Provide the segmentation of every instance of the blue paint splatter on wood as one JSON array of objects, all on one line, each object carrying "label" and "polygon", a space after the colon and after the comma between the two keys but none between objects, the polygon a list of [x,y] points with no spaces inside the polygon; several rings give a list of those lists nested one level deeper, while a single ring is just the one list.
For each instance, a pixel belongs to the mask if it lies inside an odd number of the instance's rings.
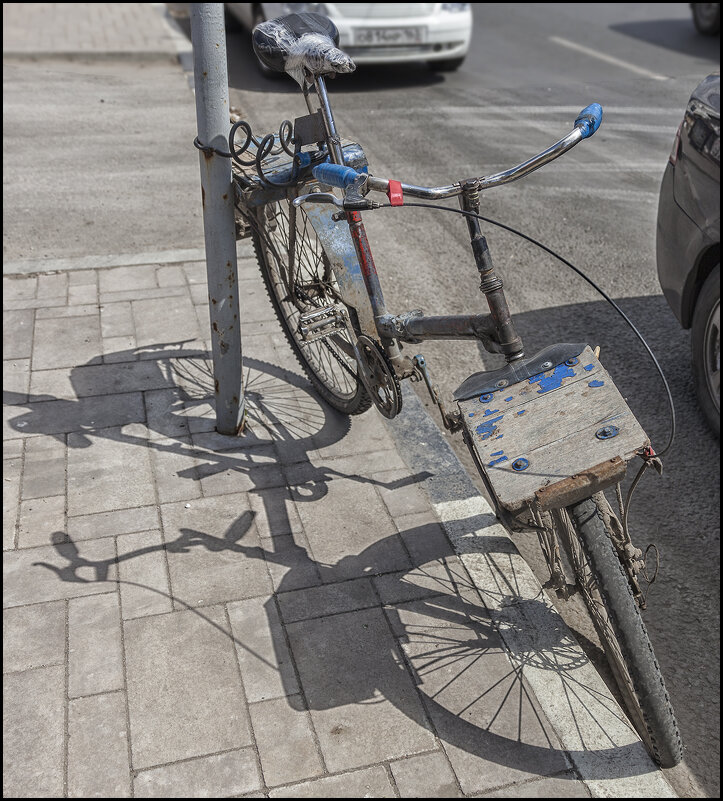
[{"label": "blue paint splatter on wood", "polygon": [[505,398],[505,402],[509,402],[509,401],[513,400],[514,396],[509,396],[511,397]]},{"label": "blue paint splatter on wood", "polygon": [[526,413],[526,410],[521,410],[517,412],[517,416],[520,416]]},{"label": "blue paint splatter on wood", "polygon": [[502,455],[505,452],[503,451],[499,451],[491,453],[491,457],[492,455],[493,457]]},{"label": "blue paint splatter on wood", "polygon": [[498,409],[492,410],[490,409],[486,409],[483,416],[489,416],[493,414],[498,414],[499,410]]},{"label": "blue paint splatter on wood", "polygon": [[499,435],[495,437],[495,440],[499,439],[503,437],[503,434],[499,434]]},{"label": "blue paint splatter on wood", "polygon": [[604,381],[595,380],[588,382],[588,386],[593,387],[599,387],[604,385]]},{"label": "blue paint splatter on wood", "polygon": [[590,371],[594,369],[594,365],[592,364],[584,366],[584,370],[589,372]]},{"label": "blue paint splatter on wood", "polygon": [[540,374],[529,379],[529,384],[538,383],[540,387],[536,394],[541,394],[561,387],[564,378],[575,377],[575,372],[573,368],[564,364],[560,364],[548,375]]},{"label": "blue paint splatter on wood", "polygon": [[488,466],[492,467],[493,466],[500,463],[508,460],[508,457],[504,456],[501,456],[501,457],[492,461],[488,462]]},{"label": "blue paint splatter on wood", "polygon": [[490,419],[485,423],[480,424],[476,429],[477,434],[484,440],[488,439],[495,433],[496,429],[495,423],[502,419],[504,415],[499,415],[498,417]]},{"label": "blue paint splatter on wood", "polygon": [[475,416],[475,413],[469,413],[469,417],[471,418]]}]

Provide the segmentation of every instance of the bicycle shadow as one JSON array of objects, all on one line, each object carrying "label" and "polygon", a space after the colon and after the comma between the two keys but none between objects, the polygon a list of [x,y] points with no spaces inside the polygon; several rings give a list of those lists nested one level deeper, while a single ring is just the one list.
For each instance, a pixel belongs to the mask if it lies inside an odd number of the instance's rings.
[{"label": "bicycle shadow", "polygon": [[[389,546],[384,539],[356,554],[345,555],[335,565],[321,564],[303,545],[277,550],[273,544],[245,545],[242,540],[253,529],[254,513],[249,511],[236,519],[221,537],[190,529],[181,529],[178,537],[165,545],[145,547],[105,560],[87,559],[64,532],[56,532],[52,541],[61,563],[38,562],[33,565],[52,571],[63,582],[105,582],[112,566],[161,549],[184,554],[195,548],[288,566],[289,570],[266,605],[277,666],[288,660],[289,647],[295,672],[279,670],[289,706],[301,714],[310,711],[323,752],[329,761],[342,760],[345,768],[366,765],[376,748],[388,758],[432,749],[435,735],[441,739],[457,773],[473,784],[480,775],[492,786],[535,776],[562,774],[573,780],[568,760],[585,759],[589,778],[613,778],[647,772],[650,765],[640,758],[640,743],[610,697],[602,695],[575,675],[585,661],[574,642],[560,635],[546,603],[540,599],[524,602],[546,636],[541,650],[513,649],[509,659],[510,644],[525,640],[516,615],[505,611],[519,603],[516,588],[497,571],[497,589],[489,592],[502,602],[502,611],[491,615],[445,536],[435,536],[432,525],[420,525],[401,532],[407,543],[423,546],[424,556],[405,571],[375,574],[372,580],[380,597],[349,612],[342,607],[307,612],[285,588],[297,589],[293,573],[314,567],[324,581],[345,563],[343,572],[364,576],[364,566],[377,563]],[[564,750],[540,710],[524,676],[528,670],[548,671],[577,722],[581,741],[579,752]],[[224,633],[238,649],[260,658],[242,638],[208,619],[201,609],[174,595],[173,600]],[[506,537],[489,542],[491,563],[501,566],[514,550]],[[611,716],[627,725],[631,735],[618,743],[604,731]],[[284,629],[270,624],[277,619],[277,602],[283,615]],[[504,643],[498,629],[507,631]]]},{"label": "bicycle shadow", "polygon": [[[614,714],[612,702],[579,683],[574,674],[577,658],[570,642],[552,639],[546,656],[519,651],[510,665],[497,628],[505,618],[491,619],[449,543],[436,526],[420,525],[381,539],[357,553],[347,553],[324,563],[295,535],[258,539],[255,511],[246,511],[220,534],[202,525],[166,525],[163,541],[104,559],[93,558],[64,531],[55,531],[50,540],[58,559],[42,558],[34,565],[69,583],[113,582],[113,568],[156,551],[176,564],[197,552],[251,562],[284,572],[266,608],[270,622],[276,613],[276,603],[287,607],[286,626],[304,695],[292,683],[285,687],[292,707],[311,710],[330,753],[369,749],[386,738],[370,709],[381,704],[383,721],[398,722],[399,716],[412,721],[417,751],[432,747],[434,731],[462,761],[471,756],[510,772],[539,775],[567,770],[567,757],[541,715],[524,678],[525,669],[543,669],[558,677],[577,713],[596,719],[600,714]],[[305,466],[297,482],[289,482],[293,500],[304,504],[322,501],[334,480],[342,479],[394,489],[417,483],[430,476],[429,472],[387,481],[305,461],[310,451],[342,441],[349,430],[349,421],[308,396],[309,384],[297,375],[267,362],[246,358],[250,428],[246,444],[235,438],[222,438],[222,451],[196,446],[190,431],[215,436],[204,413],[210,405],[212,380],[208,353],[176,343],[113,354],[113,365],[97,365],[95,360],[70,371],[70,384],[78,399],[6,393],[4,399],[24,409],[8,423],[24,434],[41,434],[67,440],[70,448],[89,448],[100,438],[198,460],[201,464],[177,472],[182,481],[196,481],[222,471],[246,475],[263,499],[263,515],[283,532],[293,529],[285,506],[262,492],[269,485],[248,454],[270,443],[281,458]],[[315,575],[312,587],[343,587],[340,577],[373,584],[380,597],[349,612],[334,607],[335,615],[296,618],[291,590],[310,586],[309,575]],[[166,393],[159,409],[144,407],[142,416],[134,414],[133,392],[115,408],[97,393],[107,370],[119,371],[130,365],[123,381],[133,377],[135,393],[144,389]],[[622,775],[636,769],[634,735],[628,744],[607,743],[602,761],[613,761]],[[355,724],[332,735],[325,721],[337,718],[341,707]],[[270,625],[279,662],[288,645]],[[509,557],[510,542],[505,537],[496,543],[499,559]],[[389,561],[390,552],[403,552],[401,541],[407,554],[406,567]],[[140,435],[131,423],[144,422],[157,439]],[[174,601],[204,618],[203,611],[175,596]],[[504,597],[514,598],[515,587],[500,589]],[[549,614],[545,605],[536,600],[541,618]],[[240,649],[246,644],[226,631]],[[94,537],[113,536],[99,529]]]}]

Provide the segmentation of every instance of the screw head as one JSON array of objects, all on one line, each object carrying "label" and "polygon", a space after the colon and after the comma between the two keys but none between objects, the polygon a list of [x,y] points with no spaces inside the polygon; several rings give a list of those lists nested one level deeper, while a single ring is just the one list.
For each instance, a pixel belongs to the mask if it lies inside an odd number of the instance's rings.
[{"label": "screw head", "polygon": [[479,398],[479,402],[483,403],[487,403],[491,401],[493,397],[493,393],[484,393],[486,394],[482,394]]},{"label": "screw head", "polygon": [[572,358],[568,360],[564,363],[568,366],[572,366],[578,364],[579,360],[578,358]]},{"label": "screw head", "polygon": [[522,471],[526,470],[529,466],[529,461],[523,457],[516,459],[512,462],[511,466],[513,470],[518,471]]},{"label": "screw head", "polygon": [[615,437],[619,432],[619,428],[613,425],[608,425],[601,428],[596,432],[595,437],[601,440],[604,440]]},{"label": "screw head", "polygon": [[552,367],[552,362],[549,361],[542,363],[541,368],[544,370],[548,369]]},{"label": "screw head", "polygon": [[501,379],[496,383],[496,387],[501,388],[507,386],[509,382],[505,379]]}]

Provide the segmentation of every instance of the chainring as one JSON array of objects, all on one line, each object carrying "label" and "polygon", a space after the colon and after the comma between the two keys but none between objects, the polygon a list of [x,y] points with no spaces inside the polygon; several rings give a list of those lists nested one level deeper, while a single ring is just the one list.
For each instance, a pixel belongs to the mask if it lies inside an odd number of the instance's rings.
[{"label": "chainring", "polygon": [[356,347],[357,358],[360,362],[360,376],[374,404],[383,416],[390,419],[396,416],[402,408],[402,400],[400,384],[393,368],[382,348],[373,340],[365,335],[361,335],[357,338]]}]

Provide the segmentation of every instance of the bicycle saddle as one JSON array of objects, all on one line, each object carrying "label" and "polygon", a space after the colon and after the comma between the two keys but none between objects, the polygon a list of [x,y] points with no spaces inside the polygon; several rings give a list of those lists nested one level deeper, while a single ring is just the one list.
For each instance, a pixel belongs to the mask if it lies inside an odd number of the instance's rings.
[{"label": "bicycle saddle", "polygon": [[261,62],[271,70],[281,72],[285,71],[303,87],[307,71],[315,76],[352,72],[356,69],[353,61],[337,47],[339,40],[339,31],[331,19],[315,13],[295,13],[261,23],[254,28],[252,39],[254,51]]}]

